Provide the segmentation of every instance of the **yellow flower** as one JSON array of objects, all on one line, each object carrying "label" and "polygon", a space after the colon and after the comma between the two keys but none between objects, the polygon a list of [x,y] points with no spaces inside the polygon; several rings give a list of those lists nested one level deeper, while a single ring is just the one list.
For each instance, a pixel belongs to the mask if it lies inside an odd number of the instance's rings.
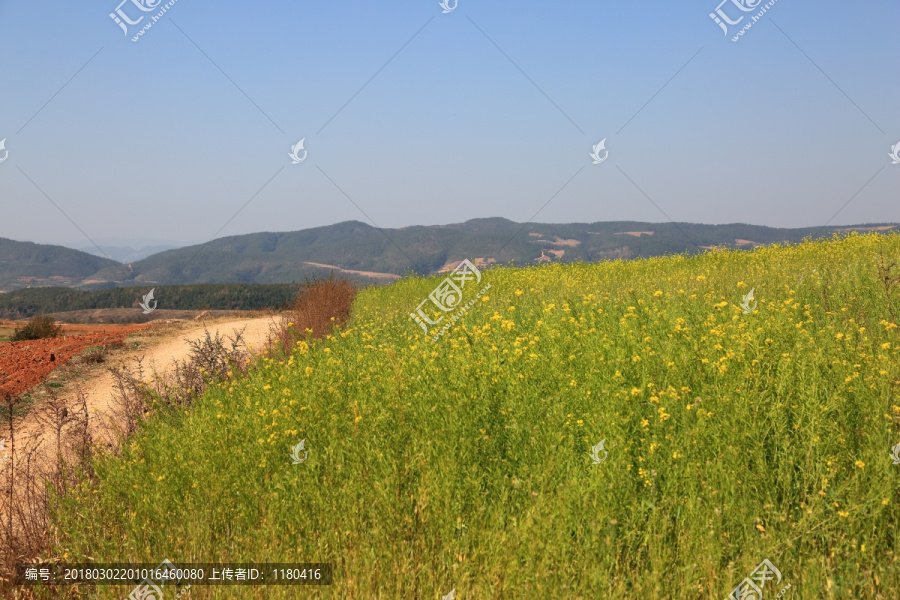
[{"label": "yellow flower", "polygon": [[865,463],[863,461],[859,460],[858,459],[855,463],[854,462],[855,466],[861,469],[865,467]]}]

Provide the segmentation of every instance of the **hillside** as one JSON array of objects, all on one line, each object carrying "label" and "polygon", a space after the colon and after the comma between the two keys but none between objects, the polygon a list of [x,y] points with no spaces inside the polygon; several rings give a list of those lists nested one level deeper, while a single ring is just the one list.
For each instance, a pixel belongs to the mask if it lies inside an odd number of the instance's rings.
[{"label": "hillside", "polygon": [[[856,229],[892,229],[893,223],[844,227],[782,229],[742,224],[712,225],[681,223],[607,222],[563,224],[516,223],[500,217],[443,226],[420,226],[381,230],[361,222],[350,221],[328,226],[283,233],[265,232],[219,238],[209,243],[164,251],[125,266],[108,260],[96,263],[85,262],[99,259],[75,252],[83,268],[77,272],[63,262],[57,267],[31,259],[0,263],[0,289],[53,285],[88,287],[144,286],[219,283],[292,283],[325,276],[332,270],[361,283],[388,283],[408,274],[428,275],[451,267],[466,257],[478,264],[513,264],[522,266],[543,262],[592,262],[702,252],[715,246],[746,249],[778,242],[798,242],[807,236],[830,237],[833,233]],[[51,279],[64,274],[68,279]]]},{"label": "hillside", "polygon": [[[246,376],[229,373],[188,409],[151,404],[162,416],[146,423],[121,455],[102,460],[55,515],[55,554],[74,562],[195,562],[209,560],[332,563],[334,584],[308,590],[320,598],[442,598],[553,598],[724,599],[767,559],[777,572],[759,580],[768,598],[892,598],[899,584],[900,470],[889,453],[900,440],[899,236],[869,234],[790,246],[618,262],[491,269],[463,289],[463,301],[476,300],[436,341],[408,317],[441,280],[413,278],[360,292],[345,329],[324,339],[288,344],[292,354],[264,358]],[[296,598],[297,590],[273,585],[264,591],[267,598]],[[234,586],[227,597],[259,598],[252,586]],[[101,598],[120,598],[128,589],[97,586]]]},{"label": "hillside", "polygon": [[[741,224],[719,225],[625,222],[602,222],[586,224],[522,224],[499,218],[470,220],[464,223],[444,226],[421,226],[381,230],[357,221],[287,233],[258,233],[217,239],[203,247],[194,246],[163,252],[132,264],[133,277],[128,284],[237,282],[252,283],[270,283],[299,280],[327,274],[329,269],[314,265],[323,264],[370,274],[432,274],[468,258],[480,264],[486,263],[527,265],[541,262],[594,261],[637,258],[684,253],[699,253],[714,246],[750,249],[756,246],[780,242],[798,242],[814,233],[824,237],[847,228],[824,228],[781,229]],[[369,275],[369,282],[389,282],[392,278]],[[116,272],[111,270],[96,277],[115,277]]]},{"label": "hillside", "polygon": [[60,246],[16,241],[0,237],[0,291],[35,285],[79,286],[91,283],[91,277],[99,271],[108,269],[112,272],[117,269],[117,278],[121,280],[124,276],[123,267],[114,261]]},{"label": "hillside", "polygon": [[129,263],[134,262],[163,251],[178,247],[174,245],[160,245],[148,246],[137,248],[130,246],[115,246],[102,244],[99,249],[94,246],[86,246],[77,249],[96,256],[105,256],[121,263]]}]

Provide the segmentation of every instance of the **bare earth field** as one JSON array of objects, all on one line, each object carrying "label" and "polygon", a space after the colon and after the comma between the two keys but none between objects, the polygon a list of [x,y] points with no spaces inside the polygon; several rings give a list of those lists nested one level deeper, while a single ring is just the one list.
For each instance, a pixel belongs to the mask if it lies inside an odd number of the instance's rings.
[{"label": "bare earth field", "polygon": [[[190,352],[189,340],[194,341],[201,339],[207,329],[214,336],[217,331],[221,336],[234,337],[236,331],[244,330],[242,337],[251,350],[259,350],[266,344],[270,324],[274,322],[272,315],[242,319],[226,318],[195,320],[170,320],[138,325],[63,325],[64,337],[22,342],[8,342],[0,344],[0,393],[20,394],[30,390],[37,403],[46,391],[34,386],[43,381],[55,389],[58,396],[74,396],[75,390],[80,389],[88,395],[88,404],[101,408],[107,406],[112,392],[113,378],[109,371],[110,367],[135,366],[139,360],[148,374],[155,370],[161,375],[168,374],[175,362],[185,358]],[[78,354],[88,348],[105,346],[110,350],[101,363],[85,363]],[[24,324],[0,320],[0,327],[19,326]]]},{"label": "bare earth field", "polygon": [[[63,337],[15,342],[7,342],[0,344],[0,397],[6,393],[17,395],[26,391],[44,379],[55,369],[67,363],[71,358],[89,347],[96,346],[100,347],[123,342],[128,334],[135,333],[146,327],[146,325],[114,326],[63,325]],[[0,321],[0,330],[12,332],[15,328],[24,326],[25,322]]]},{"label": "bare earth field", "polygon": [[230,310],[207,310],[203,311],[191,310],[175,310],[157,309],[146,315],[141,310],[133,308],[117,308],[115,309],[90,309],[55,313],[52,315],[57,321],[65,323],[90,324],[96,323],[101,324],[147,323],[155,321],[176,319],[185,320],[196,320],[200,318],[247,318],[255,316],[260,316],[264,313],[259,312]]}]

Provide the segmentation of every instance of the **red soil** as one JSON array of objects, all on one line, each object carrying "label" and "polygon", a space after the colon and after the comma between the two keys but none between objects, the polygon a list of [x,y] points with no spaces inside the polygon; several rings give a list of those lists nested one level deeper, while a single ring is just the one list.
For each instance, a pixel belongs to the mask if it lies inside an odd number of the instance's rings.
[{"label": "red soil", "polygon": [[[64,364],[74,356],[90,346],[102,346],[124,340],[127,335],[145,328],[147,324],[126,326],[104,325],[63,325],[63,337],[38,340],[0,343],[0,398],[7,393],[14,395],[24,392],[42,381],[56,368]],[[23,326],[23,324],[6,322],[2,324]]]}]

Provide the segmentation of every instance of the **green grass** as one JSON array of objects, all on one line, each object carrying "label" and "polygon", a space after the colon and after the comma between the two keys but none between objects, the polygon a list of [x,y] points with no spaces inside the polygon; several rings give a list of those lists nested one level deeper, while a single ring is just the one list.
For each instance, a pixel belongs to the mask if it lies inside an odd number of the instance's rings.
[{"label": "green grass", "polygon": [[[900,441],[900,342],[895,316],[900,307],[900,288],[879,278],[879,255],[889,263],[900,258],[900,236],[854,235],[842,240],[641,261],[491,270],[465,294],[491,283],[490,291],[437,343],[427,338],[408,316],[441,279],[410,279],[359,294],[347,330],[311,345],[301,343],[289,359],[266,359],[248,377],[212,388],[191,410],[152,419],[116,457],[97,461],[97,482],[84,482],[53,516],[64,560],[107,562],[334,562],[335,585],[308,589],[194,586],[192,598],[439,598],[455,587],[458,598],[705,598],[721,600],[765,558],[778,567],[785,578],[766,598],[790,583],[789,598],[894,598],[900,585],[897,530],[900,523],[900,466],[892,465],[889,449]],[[291,465],[290,448],[305,438],[309,460]],[[589,449],[603,439],[609,455],[602,464],[592,464]],[[744,315],[738,304],[755,287],[756,310]],[[99,597],[124,597],[129,589],[100,587]]]}]

